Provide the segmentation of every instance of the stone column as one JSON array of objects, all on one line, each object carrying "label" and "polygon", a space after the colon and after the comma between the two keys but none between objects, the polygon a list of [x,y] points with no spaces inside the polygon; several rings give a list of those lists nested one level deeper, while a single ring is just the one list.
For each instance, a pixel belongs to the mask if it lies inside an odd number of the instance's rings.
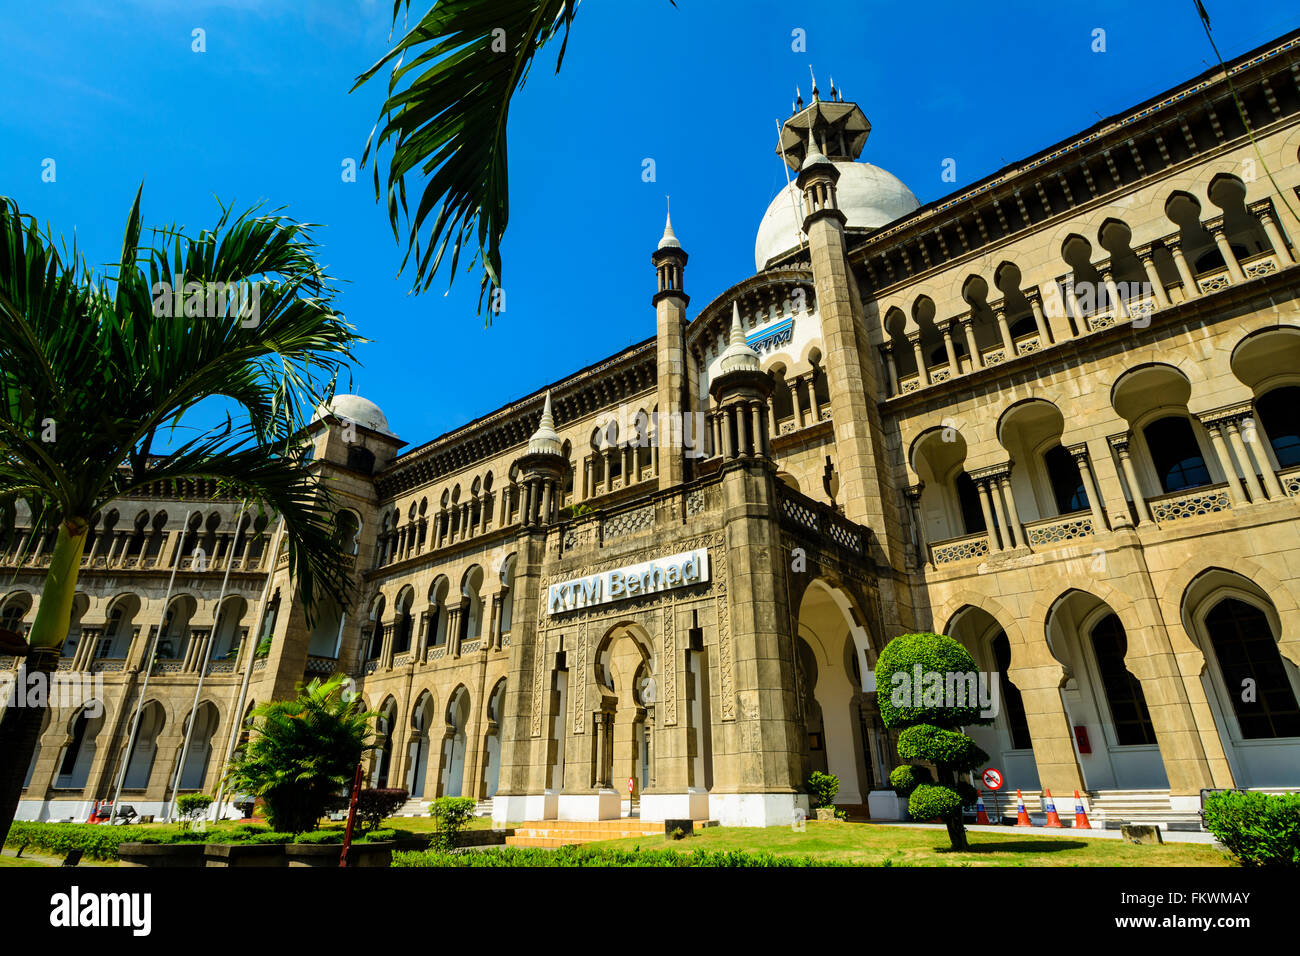
[{"label": "stone column", "polygon": [[1208,226],[1213,237],[1216,245],[1222,256],[1227,267],[1231,279],[1234,283],[1245,281],[1245,276],[1227,238],[1223,220]]},{"label": "stone column", "polygon": [[1018,542],[1012,532],[1010,523],[1005,504],[1000,493],[998,477],[990,477],[985,479],[983,483],[991,499],[1000,531],[1001,545],[1002,550],[1012,550],[1016,547]]},{"label": "stone column", "polygon": [[1028,547],[1025,531],[1018,514],[1010,478],[1010,471],[1000,474],[998,479],[1008,512],[1009,527],[1013,530],[1018,547]]},{"label": "stone column", "polygon": [[1295,261],[1281,232],[1272,208],[1264,208],[1259,211],[1259,219],[1274,251],[1283,267]]},{"label": "stone column", "polygon": [[936,323],[941,333],[949,365],[950,376],[954,378],[960,374],[959,365],[954,345],[950,322]]},{"label": "stone column", "polygon": [[986,527],[990,552],[1001,549],[1000,541],[994,520],[991,500],[987,484],[983,482],[977,482],[977,486],[981,508]]},{"label": "stone column", "polygon": [[918,568],[929,564],[929,555],[926,541],[921,504],[921,497],[925,484],[922,482],[907,488],[905,492],[913,533],[913,542],[916,549],[916,560]]},{"label": "stone column", "polygon": [[1067,448],[1073,457],[1080,472],[1088,499],[1094,527],[1094,534],[1098,534],[1108,529],[1102,506],[1100,492],[1092,471],[1086,444],[1082,443]]},{"label": "stone column", "polygon": [[1281,487],[1268,455],[1267,450],[1269,440],[1253,411],[1242,422],[1245,429],[1244,442],[1257,469],[1263,478],[1264,485],[1271,500],[1286,496]]},{"label": "stone column", "polygon": [[899,394],[898,376],[895,358],[893,352],[892,343],[888,342],[880,347],[887,374],[887,380],[889,384],[889,395],[894,396]]},{"label": "stone column", "polygon": [[1053,337],[1050,333],[1049,328],[1042,305],[1041,298],[1036,288],[1030,290],[1026,293],[1040,338],[1040,348],[1045,348],[1054,341]]},{"label": "stone column", "polygon": [[1244,474],[1245,482],[1253,501],[1259,501],[1264,497],[1262,489],[1256,474],[1256,470],[1247,453],[1246,444],[1243,440],[1239,428],[1240,417],[1250,412],[1241,412],[1235,417],[1227,419],[1224,425],[1227,431],[1229,444]]},{"label": "stone column", "polygon": [[551,514],[553,482],[549,480],[542,480],[542,492],[540,521],[543,525],[547,525],[551,523]]},{"label": "stone column", "polygon": [[994,309],[996,320],[1005,351],[1004,361],[1009,361],[1016,357],[1015,346],[1011,335],[1004,303],[999,303]]},{"label": "stone column", "polygon": [[1165,240],[1165,245],[1169,250],[1172,256],[1183,287],[1185,299],[1195,298],[1200,295],[1199,287],[1183,253],[1181,239]]},{"label": "stone column", "polygon": [[1114,312],[1115,320],[1118,321],[1129,316],[1126,303],[1120,295],[1116,284],[1113,278],[1112,268],[1107,264],[1101,271],[1104,286]]},{"label": "stone column", "polygon": [[[1204,426],[1209,434],[1214,453],[1224,471],[1229,487],[1233,505],[1238,506],[1247,504],[1248,500],[1243,490],[1242,485],[1232,458],[1229,454],[1221,432],[1222,422],[1215,420],[1203,422]],[[1255,478],[1252,471],[1251,478]]]},{"label": "stone column", "polygon": [[1159,308],[1165,308],[1171,305],[1154,261],[1154,250],[1150,245],[1138,251],[1138,254],[1158,305]]},{"label": "stone column", "polygon": [[918,381],[922,386],[930,384],[928,369],[922,349],[920,332],[909,332],[907,337],[912,347],[918,372]]},{"label": "stone column", "polygon": [[712,432],[713,455],[718,456],[723,455],[722,427],[722,421],[720,411],[714,410],[710,415],[710,420]]},{"label": "stone column", "polygon": [[1149,522],[1151,518],[1139,485],[1135,469],[1131,460],[1129,449],[1129,436],[1126,432],[1124,435],[1111,438],[1110,442],[1120,458],[1121,469],[1128,487],[1140,523]]},{"label": "stone column", "polygon": [[973,328],[973,319],[969,312],[959,318],[968,350],[971,369],[985,366],[983,356],[977,346]]},{"label": "stone column", "polygon": [[793,407],[798,428],[802,429],[806,425],[801,399],[800,378],[796,377],[789,380],[788,384],[790,389]]}]

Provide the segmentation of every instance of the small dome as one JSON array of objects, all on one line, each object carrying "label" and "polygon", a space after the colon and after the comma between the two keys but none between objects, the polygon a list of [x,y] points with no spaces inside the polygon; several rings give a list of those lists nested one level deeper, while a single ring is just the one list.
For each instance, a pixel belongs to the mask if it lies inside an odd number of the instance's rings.
[{"label": "small dome", "polygon": [[375,404],[362,396],[351,394],[336,394],[329,403],[318,407],[313,416],[312,422],[320,420],[328,413],[339,419],[350,421],[370,430],[395,437],[382,410]]},{"label": "small dome", "polygon": [[664,234],[658,244],[657,248],[661,250],[667,248],[681,248],[678,240],[673,230],[671,222],[670,212],[666,218],[666,222]]},{"label": "small dome", "polygon": [[[833,161],[841,175],[836,186],[837,202],[847,219],[847,229],[879,228],[917,209],[920,203],[906,185],[886,170],[868,163],[844,161]],[[799,245],[802,214],[797,212],[801,198],[797,185],[792,182],[777,195],[769,205],[759,226],[755,246],[755,266],[760,271],[773,259],[794,249]]]},{"label": "small dome", "polygon": [[530,438],[527,450],[529,454],[537,454],[562,455],[562,446],[558,435],[555,430],[551,404],[551,394],[549,389],[545,396],[544,406],[538,428]]},{"label": "small dome", "polygon": [[759,371],[761,365],[758,353],[747,343],[741,322],[738,305],[733,301],[733,314],[729,342],[720,359],[720,367],[723,375],[738,371]]}]

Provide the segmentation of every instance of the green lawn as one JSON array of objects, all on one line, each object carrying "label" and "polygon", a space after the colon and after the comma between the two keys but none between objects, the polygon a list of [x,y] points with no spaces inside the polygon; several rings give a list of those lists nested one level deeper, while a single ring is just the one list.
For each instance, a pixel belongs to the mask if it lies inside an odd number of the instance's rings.
[{"label": "green lawn", "polygon": [[[436,822],[434,818],[428,815],[416,817],[393,817],[385,819],[383,823],[383,828],[388,829],[403,830],[415,833],[433,832],[436,828]],[[489,830],[493,828],[491,817],[475,817],[466,825],[465,830]],[[342,826],[342,824],[327,824],[331,826]],[[508,828],[514,828],[512,823]]]},{"label": "green lawn", "polygon": [[638,837],[584,844],[589,848],[652,849],[668,848],[688,851],[696,847],[714,850],[768,851],[774,854],[797,854],[825,860],[870,865],[923,866],[1119,866],[1124,867],[1233,866],[1226,853],[1207,844],[1168,844],[1157,846],[1138,846],[1116,840],[1082,837],[1041,837],[1012,832],[1004,834],[968,833],[970,850],[956,854],[950,850],[946,831],[850,822],[842,823],[808,821],[806,832],[793,832],[790,827],[752,828],[708,828],[696,831],[696,836],[676,842]]},{"label": "green lawn", "polygon": [[12,856],[7,853],[0,855],[0,868],[15,867],[46,867],[54,865],[53,863],[39,861],[25,857],[19,858]]}]

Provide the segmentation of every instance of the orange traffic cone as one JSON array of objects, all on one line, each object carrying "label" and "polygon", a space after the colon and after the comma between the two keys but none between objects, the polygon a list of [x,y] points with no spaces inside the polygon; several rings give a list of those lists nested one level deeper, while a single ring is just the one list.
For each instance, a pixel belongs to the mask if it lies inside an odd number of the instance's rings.
[{"label": "orange traffic cone", "polygon": [[983,800],[982,791],[978,793],[977,800],[976,824],[982,824],[986,825],[990,823]]},{"label": "orange traffic cone", "polygon": [[1091,829],[1090,823],[1087,816],[1078,791],[1074,791],[1075,805],[1075,819],[1074,828],[1081,829]]},{"label": "orange traffic cone", "polygon": [[99,800],[95,800],[93,805],[87,823],[92,824],[96,823],[100,804]]},{"label": "orange traffic cone", "polygon": [[1018,788],[1017,793],[1017,821],[1015,826],[1020,827],[1028,827],[1032,825],[1025,807],[1021,792]]},{"label": "orange traffic cone", "polygon": [[1046,821],[1045,826],[1058,828],[1062,827],[1062,825],[1052,797],[1049,790],[1044,790],[1045,796],[1044,800],[1046,815]]}]

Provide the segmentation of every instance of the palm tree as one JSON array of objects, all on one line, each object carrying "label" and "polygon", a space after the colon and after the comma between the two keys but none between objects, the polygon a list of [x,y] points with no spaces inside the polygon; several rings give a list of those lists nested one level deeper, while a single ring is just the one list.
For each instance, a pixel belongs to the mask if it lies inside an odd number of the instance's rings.
[{"label": "palm tree", "polygon": [[272,830],[297,834],[313,829],[338,792],[353,780],[355,768],[370,748],[370,722],[377,714],[364,712],[360,697],[344,692],[346,676],[338,673],[325,682],[315,679],[303,688],[300,684],[296,700],[272,701],[254,710],[250,720],[251,740],[233,761],[224,781],[231,791],[262,799]]},{"label": "palm tree", "polygon": [[[38,612],[29,635],[28,674],[54,672],[67,630],[90,518],[108,502],[160,483],[173,486],[191,478],[215,479],[223,492],[247,498],[282,518],[293,578],[310,616],[320,596],[346,601],[345,562],[333,532],[328,496],[317,475],[302,466],[303,424],[313,408],[330,395],[359,338],[331,303],[336,289],[316,260],[312,226],[254,208],[238,215],[224,207],[215,227],[192,237],[175,227],[152,229],[152,245],[142,244],[139,190],[127,220],[120,261],[96,273],[80,261],[75,248],[61,256],[49,236],[11,200],[0,197],[0,509],[22,498],[58,530]],[[0,718],[0,841],[9,829],[45,713],[41,707],[8,707]],[[159,454],[154,442],[173,435],[185,413],[206,400],[224,401],[239,413]],[[230,289],[242,290],[242,310],[231,313]],[[166,294],[178,275],[186,296]]]},{"label": "palm tree", "polygon": [[[427,291],[449,244],[452,252],[451,267],[453,276],[462,250],[470,247],[483,266],[480,297],[501,285],[500,245],[508,219],[506,126],[511,98],[524,83],[537,51],[563,29],[564,36],[555,67],[559,72],[575,10],[576,0],[436,0],[431,9],[374,65],[357,78],[353,91],[391,64],[387,99],[363,154],[363,164],[391,140],[393,148],[386,185],[381,187],[377,154],[374,177],[377,198],[385,198],[391,225],[397,239],[402,217],[408,220],[403,271],[414,256],[416,291]],[[416,171],[429,178],[413,214],[407,205],[406,176]],[[409,12],[410,0],[394,0],[393,29]],[[435,205],[439,208],[428,237],[422,241],[420,234]]]}]

